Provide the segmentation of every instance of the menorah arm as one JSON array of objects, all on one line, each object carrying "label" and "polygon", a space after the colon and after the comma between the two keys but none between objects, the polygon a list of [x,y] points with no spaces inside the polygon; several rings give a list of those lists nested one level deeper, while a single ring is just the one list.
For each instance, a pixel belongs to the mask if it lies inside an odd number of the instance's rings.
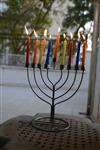
[{"label": "menorah arm", "polygon": [[33,93],[40,99],[51,106],[51,104],[42,98],[36,93],[31,84],[29,76],[29,70],[27,66],[27,77],[29,85]]},{"label": "menorah arm", "polygon": [[52,97],[48,95],[40,88],[36,79],[35,70],[35,68],[33,68],[33,73],[35,82],[39,90],[46,96],[51,99],[52,99]]},{"label": "menorah arm", "polygon": [[48,81],[53,85],[51,86],[56,86],[60,81],[62,78],[62,71],[61,69],[61,73],[60,77],[56,83],[54,85],[53,82],[50,80],[49,75],[49,70],[48,72],[49,69],[47,67],[47,75]]},{"label": "menorah arm", "polygon": [[66,99],[59,102],[55,103],[55,106],[59,104],[67,101],[75,95],[79,89],[81,85],[83,78],[84,72],[83,70],[82,75],[79,85],[74,93]]},{"label": "menorah arm", "polygon": [[54,85],[51,81],[49,77],[48,71],[49,69],[47,67],[47,78],[49,82],[50,82],[52,86]]},{"label": "menorah arm", "polygon": [[71,86],[69,88],[66,92],[61,95],[57,97],[55,97],[55,101],[56,100],[68,93],[72,88],[76,80],[77,72],[77,71],[76,69],[74,79]]},{"label": "menorah arm", "polygon": [[50,89],[52,92],[52,88],[49,87],[45,81],[42,74],[41,68],[40,67],[40,72],[41,78],[46,87]]},{"label": "menorah arm", "polygon": [[59,83],[62,78],[62,68],[61,70],[61,74],[59,79],[55,84],[55,86]]},{"label": "menorah arm", "polygon": [[67,75],[67,76],[65,80],[61,86],[55,89],[55,91],[56,91],[62,88],[67,81],[69,77],[69,69]]}]

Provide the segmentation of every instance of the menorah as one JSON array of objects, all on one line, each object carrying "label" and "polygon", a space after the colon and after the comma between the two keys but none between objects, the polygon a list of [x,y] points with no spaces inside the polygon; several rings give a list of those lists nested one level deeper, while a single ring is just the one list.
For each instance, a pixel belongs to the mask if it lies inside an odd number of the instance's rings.
[{"label": "menorah", "polygon": [[[56,106],[65,102],[69,100],[76,94],[80,87],[82,82],[85,68],[84,66],[85,60],[86,40],[87,39],[82,40],[79,38],[76,45],[77,53],[76,57],[76,61],[75,65],[73,69],[75,73],[73,80],[73,81],[67,90],[58,96],[57,95],[56,93],[59,92],[60,94],[60,91],[66,84],[67,83],[70,76],[70,70],[72,70],[72,63],[71,65],[72,59],[73,40],[72,36],[70,39],[66,39],[65,33],[62,43],[63,43],[62,48],[61,56],[60,61],[61,59],[60,64],[58,64],[57,63],[58,50],[60,42],[60,36],[59,32],[55,40],[55,44],[53,52],[51,56],[51,52],[50,52],[52,45],[51,46],[52,41],[51,39],[49,40],[48,45],[48,49],[45,62],[43,65],[43,54],[46,42],[46,38],[44,35],[44,38],[41,43],[41,49],[40,49],[38,62],[36,61],[37,57],[36,57],[38,53],[37,51],[38,49],[38,39],[36,35],[36,44],[35,42],[33,60],[31,66],[32,67],[34,80],[38,90],[44,95],[45,95],[46,99],[39,95],[38,92],[35,91],[30,80],[29,72],[29,54],[30,42],[29,31],[28,34],[27,45],[26,54],[26,63],[25,65],[27,69],[27,77],[29,85],[32,91],[40,100],[44,102],[50,106],[50,115],[48,116],[43,117],[39,116],[34,118],[32,122],[33,127],[45,131],[56,132],[68,129],[70,126],[69,122],[61,118],[56,116],[55,112],[55,108]],[[81,74],[81,78],[79,84],[75,90],[71,95],[64,99],[61,99],[59,102],[58,100],[69,93],[76,82],[78,70],[80,70]],[[53,82],[49,75],[49,72],[50,70],[55,71],[57,65],[59,65],[59,78],[56,82],[56,83]],[[51,94],[49,94],[43,90],[40,86],[37,78],[36,73],[37,68],[38,68],[41,79],[44,85],[46,86],[47,90],[50,90]],[[66,44],[68,43],[69,45],[69,52],[68,61],[65,65],[65,60]],[[80,51],[81,47],[82,49],[82,54],[83,52],[81,65],[79,65]],[[66,69],[66,77],[64,81],[62,82],[61,83],[63,76],[63,71],[65,71]],[[53,67],[49,67],[50,59],[50,55],[51,57],[52,66]],[[46,79],[44,78],[43,69],[45,69],[45,73]],[[36,34],[35,31],[33,32]],[[59,84],[60,82],[60,86]]]}]

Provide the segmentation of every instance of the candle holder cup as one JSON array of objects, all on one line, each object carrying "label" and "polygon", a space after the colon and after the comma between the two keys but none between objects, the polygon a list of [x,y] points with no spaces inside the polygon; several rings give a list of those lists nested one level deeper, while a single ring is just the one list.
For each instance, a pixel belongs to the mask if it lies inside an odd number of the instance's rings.
[{"label": "candle holder cup", "polygon": [[[34,89],[31,83],[29,73],[30,73],[29,66],[30,65],[26,66],[27,68],[27,76],[28,82],[32,91],[40,100],[44,102],[50,106],[50,114],[48,118],[48,116],[42,117],[37,117],[32,120],[32,126],[40,130],[52,132],[57,132],[65,130],[69,128],[70,126],[69,122],[61,118],[56,116],[55,111],[56,106],[61,104],[69,100],[76,94],[80,87],[82,82],[85,68],[83,64],[82,65],[80,68],[79,65],[76,64],[74,68],[74,72],[75,72],[73,80],[71,84],[67,90],[64,93],[57,96],[57,92],[61,93],[60,92],[60,91],[66,84],[67,83],[70,76],[71,68],[71,64],[67,64],[66,66],[61,64],[59,66],[59,78],[57,82],[55,83],[51,80],[49,76],[50,70],[55,71],[56,71],[56,65],[58,65],[54,58],[52,62],[53,67],[49,68],[49,65],[44,63],[44,65],[38,64],[32,64],[33,74],[34,80],[38,90],[44,95],[45,95],[46,99],[42,98],[42,96],[38,94],[39,93],[35,90]],[[47,94],[47,92],[43,90],[40,86],[39,82],[37,79],[36,72],[39,71],[40,75],[41,78],[44,85],[46,86],[47,90],[50,90],[51,94]],[[77,86],[77,89],[69,96],[69,94],[68,94],[71,90],[72,88],[75,84],[76,83],[78,70],[80,70],[81,74],[80,73],[81,77],[79,83]],[[63,75],[63,71],[65,72],[66,70],[66,77],[64,81],[62,83]],[[63,99],[63,98],[65,95],[68,96],[68,97]],[[46,77],[46,79],[44,78],[44,74],[45,73]],[[43,73],[44,68],[45,70]],[[59,84],[60,82],[60,86]],[[59,100],[60,99],[62,100]]]}]

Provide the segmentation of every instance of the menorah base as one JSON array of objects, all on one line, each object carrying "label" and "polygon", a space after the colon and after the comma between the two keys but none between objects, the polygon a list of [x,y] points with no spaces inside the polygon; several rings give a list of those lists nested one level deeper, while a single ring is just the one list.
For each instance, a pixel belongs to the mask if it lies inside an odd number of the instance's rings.
[{"label": "menorah base", "polygon": [[67,130],[70,126],[69,122],[64,120],[65,119],[58,118],[54,118],[53,122],[52,120],[51,122],[50,117],[36,117],[38,118],[34,118],[32,121],[32,126],[39,130],[50,132],[58,132],[62,131]]}]

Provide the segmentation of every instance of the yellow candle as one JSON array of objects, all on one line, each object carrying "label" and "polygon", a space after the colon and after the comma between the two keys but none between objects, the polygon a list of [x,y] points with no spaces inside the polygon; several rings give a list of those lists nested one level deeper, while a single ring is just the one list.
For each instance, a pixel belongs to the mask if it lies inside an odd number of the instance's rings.
[{"label": "yellow candle", "polygon": [[42,63],[42,56],[44,53],[46,42],[47,30],[45,30],[44,33],[44,39],[42,40],[41,47],[40,51],[38,64],[41,65]]},{"label": "yellow candle", "polygon": [[62,50],[61,63],[61,65],[64,65],[64,61],[66,49],[66,42],[67,44],[66,39],[66,35],[65,34],[63,35],[64,39]]}]

